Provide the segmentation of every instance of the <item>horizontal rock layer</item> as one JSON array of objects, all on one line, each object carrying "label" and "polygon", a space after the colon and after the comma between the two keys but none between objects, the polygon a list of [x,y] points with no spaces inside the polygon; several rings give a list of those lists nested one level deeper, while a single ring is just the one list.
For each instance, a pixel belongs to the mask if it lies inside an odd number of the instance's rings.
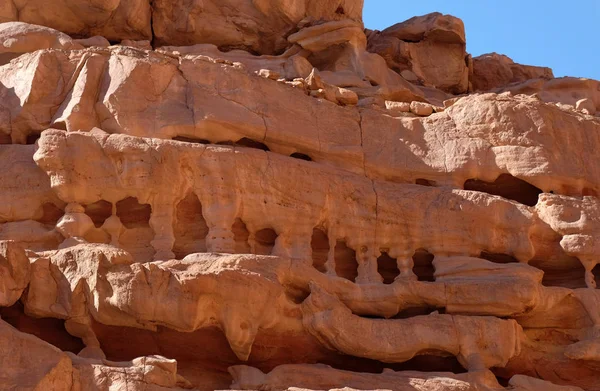
[{"label": "horizontal rock layer", "polygon": [[497,53],[474,58],[467,54],[464,25],[458,18],[437,13],[413,18],[380,32],[363,30],[361,1],[95,1],[88,3],[60,0],[49,9],[44,2],[14,0],[0,5],[0,152],[0,346],[0,388],[30,390],[332,390],[336,389],[443,390],[600,390],[598,262],[600,222],[600,171],[595,161],[600,140],[600,84],[592,79],[554,78],[550,69],[520,65]]}]

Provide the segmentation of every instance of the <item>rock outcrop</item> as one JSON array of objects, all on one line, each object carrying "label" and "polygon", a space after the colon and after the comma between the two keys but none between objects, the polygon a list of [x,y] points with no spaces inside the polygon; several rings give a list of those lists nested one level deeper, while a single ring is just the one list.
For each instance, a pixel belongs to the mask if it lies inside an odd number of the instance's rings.
[{"label": "rock outcrop", "polygon": [[474,91],[488,91],[496,88],[508,86],[510,84],[524,82],[533,79],[551,79],[555,76],[550,68],[544,67],[529,66],[515,63],[509,57],[495,53],[490,53],[479,56],[472,59],[473,65],[473,74],[471,78],[472,87]]},{"label": "rock outcrop", "polygon": [[407,80],[438,88],[449,93],[459,94],[467,92],[469,85],[469,59],[466,52],[466,44],[465,29],[462,21],[452,16],[434,13],[419,17],[415,17],[386,29],[381,32],[372,32],[369,36],[369,51],[379,54],[385,58],[389,67],[402,75]]},{"label": "rock outcrop", "polygon": [[50,27],[68,34],[77,38],[90,37],[96,35],[102,36],[112,41],[119,41],[123,39],[148,39],[152,37],[151,24],[151,5],[149,0],[94,0],[90,1],[68,0],[55,0],[50,8],[45,0],[5,0],[0,7],[0,22],[17,21]]},{"label": "rock outcrop", "polygon": [[473,58],[466,52],[465,28],[459,19],[437,13],[411,19],[380,32],[363,29],[361,0],[245,1],[57,1],[50,9],[45,1],[15,1],[0,3],[0,253],[0,389],[5,390],[310,390],[565,391],[600,390],[600,294],[596,287],[600,276],[600,167],[596,162],[600,139],[600,83],[590,79],[554,78],[550,69],[524,66],[497,54]]},{"label": "rock outcrop", "polygon": [[315,22],[345,20],[351,20],[361,23],[363,0],[334,0],[330,1],[310,0],[213,0],[197,2],[162,0],[154,0],[153,5],[153,28],[157,42],[164,45],[189,45],[199,43],[211,43],[223,49],[241,49],[260,54],[273,54],[280,53],[288,47],[287,37],[298,29],[298,24],[307,26]]}]

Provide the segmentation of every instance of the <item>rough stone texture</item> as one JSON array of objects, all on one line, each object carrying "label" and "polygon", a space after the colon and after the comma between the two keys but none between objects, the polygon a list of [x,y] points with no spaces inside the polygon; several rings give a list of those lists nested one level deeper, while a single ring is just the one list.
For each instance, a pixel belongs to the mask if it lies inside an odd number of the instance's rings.
[{"label": "rough stone texture", "polygon": [[176,373],[177,362],[158,356],[138,358],[128,362],[112,362],[105,360],[80,358],[70,353],[66,353],[32,335],[20,332],[0,319],[0,341],[2,345],[0,380],[2,389],[67,391],[76,390],[93,390],[110,391],[125,386],[128,391],[156,391],[181,389],[176,386],[186,384],[178,380]]},{"label": "rough stone texture", "polygon": [[[435,14],[415,18],[379,33],[362,30],[360,1],[153,1],[155,36],[149,31],[148,2],[62,2],[44,13],[40,1],[1,3],[0,20],[27,19],[53,28],[14,22],[0,24],[0,163],[0,389],[93,391],[239,390],[600,391],[600,292],[596,289],[600,274],[600,169],[596,161],[600,144],[600,84],[592,79],[553,78],[549,70],[517,65],[500,56],[471,59],[465,52],[464,26],[457,18]],[[488,93],[464,95],[469,84]]]},{"label": "rough stone texture", "polygon": [[155,0],[153,4],[153,29],[159,44],[180,45],[189,45],[199,43],[209,43],[225,49],[242,49],[262,54],[274,54],[288,47],[287,36],[297,30],[300,22],[343,20],[350,19],[361,23],[363,0],[333,0],[329,1],[313,0],[229,0],[188,1],[179,0]]},{"label": "rough stone texture", "polygon": [[66,50],[81,49],[82,47],[73,42],[70,36],[53,29],[41,26],[38,26],[20,22],[8,22],[0,24],[0,39],[3,43],[0,49],[0,54],[12,53],[16,55],[43,49],[62,49]]},{"label": "rough stone texture", "polygon": [[368,37],[368,51],[379,54],[386,59],[388,66],[399,73],[409,81],[436,87],[447,92],[458,94],[467,92],[469,85],[469,71],[467,61],[465,29],[462,21],[452,16],[434,13],[423,16],[415,17],[390,27],[381,32],[372,32]]},{"label": "rough stone texture", "polygon": [[73,370],[72,363],[67,354],[32,335],[20,332],[2,320],[0,320],[0,341],[2,348],[0,359],[1,368],[0,375],[0,383],[3,389],[38,390],[52,390],[65,391],[73,389],[72,374]]},{"label": "rough stone texture", "polygon": [[523,82],[532,79],[551,79],[554,77],[551,69],[546,67],[540,67],[524,65],[515,63],[509,57],[495,53],[489,53],[473,58],[473,73],[470,79],[474,91],[488,91],[496,88],[508,86],[510,84]]},{"label": "rough stone texture", "polygon": [[597,112],[600,108],[600,82],[596,80],[568,77],[563,77],[549,80],[541,79],[534,79],[494,90],[494,92],[508,92],[512,94],[523,94],[532,95],[538,99],[545,102],[552,103],[564,110],[582,110],[582,103],[588,112],[583,114],[593,114],[594,107]]},{"label": "rough stone texture", "polygon": [[30,280],[30,266],[29,261],[25,253],[24,249],[14,242],[10,241],[0,242],[0,269],[2,276],[0,291],[0,306],[11,306],[19,300],[24,290],[28,287]]},{"label": "rough stone texture", "polygon": [[100,35],[110,40],[133,39],[147,39],[152,36],[151,25],[151,9],[149,0],[92,0],[88,1],[72,0],[53,0],[51,7],[46,0],[3,0],[0,6],[0,22],[17,21],[50,27],[78,38]]},{"label": "rough stone texture", "polygon": [[432,114],[434,110],[433,111],[433,107],[429,104],[421,102],[412,102],[410,106],[410,111],[415,114],[421,116],[428,116]]}]

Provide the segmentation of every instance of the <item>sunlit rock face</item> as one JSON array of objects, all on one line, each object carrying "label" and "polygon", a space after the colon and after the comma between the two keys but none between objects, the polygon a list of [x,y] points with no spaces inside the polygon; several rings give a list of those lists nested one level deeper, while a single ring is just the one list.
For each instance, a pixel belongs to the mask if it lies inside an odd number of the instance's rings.
[{"label": "sunlit rock face", "polygon": [[0,4],[0,324],[0,390],[336,390],[453,391],[476,390],[563,391],[600,390],[600,296],[596,289],[600,271],[600,167],[596,162],[600,145],[600,84],[594,79],[554,78],[550,69],[522,65],[496,53],[473,58],[467,53],[463,21],[437,13],[409,19],[380,32],[363,29],[361,0],[89,1],[60,0],[50,7],[44,1],[9,1]]}]

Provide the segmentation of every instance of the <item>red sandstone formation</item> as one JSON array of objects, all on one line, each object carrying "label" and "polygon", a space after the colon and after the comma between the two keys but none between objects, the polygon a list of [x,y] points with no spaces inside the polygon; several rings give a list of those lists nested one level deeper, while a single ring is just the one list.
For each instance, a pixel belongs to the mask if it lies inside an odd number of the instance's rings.
[{"label": "red sandstone formation", "polygon": [[0,7],[0,229],[0,390],[145,391],[188,390],[326,390],[463,391],[468,390],[563,391],[600,390],[600,295],[597,291],[600,220],[600,167],[596,162],[600,145],[600,84],[596,80],[554,77],[548,68],[524,66],[496,53],[473,58],[467,52],[463,21],[436,13],[407,20],[380,32],[363,29],[362,0],[78,1],[7,0]]}]

